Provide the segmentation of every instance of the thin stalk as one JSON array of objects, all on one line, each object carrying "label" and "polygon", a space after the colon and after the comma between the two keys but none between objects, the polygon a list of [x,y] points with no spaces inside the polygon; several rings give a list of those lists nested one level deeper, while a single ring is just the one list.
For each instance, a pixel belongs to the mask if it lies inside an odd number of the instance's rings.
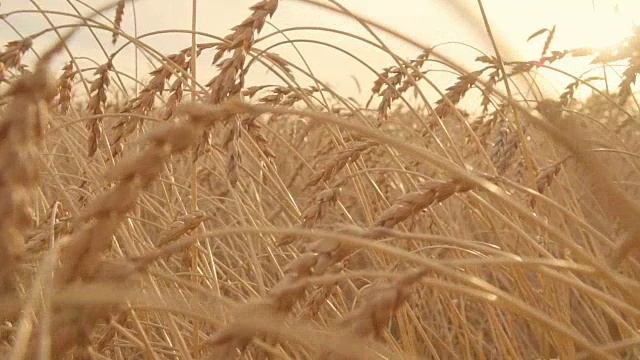
[{"label": "thin stalk", "polygon": [[[191,48],[190,71],[191,72],[190,83],[191,102],[195,103],[197,99],[196,80],[196,70],[197,48],[196,36],[197,12],[197,0],[192,0],[191,43]],[[193,160],[191,163],[191,211],[193,212],[197,211],[197,198],[198,194],[197,181],[197,155],[194,149]],[[192,281],[197,284],[199,283],[199,277],[197,276],[198,256],[198,246],[193,246],[191,249],[191,263]],[[200,331],[200,321],[195,320],[193,331],[193,338],[195,349],[199,349],[200,347],[199,335]],[[199,233],[201,226],[196,227],[196,233]]]},{"label": "thin stalk", "polygon": [[[528,183],[531,188],[535,188],[536,184],[536,176],[537,170],[533,161],[532,156],[526,144],[523,130],[519,115],[518,109],[514,106],[512,106],[518,137],[522,150],[527,169]],[[504,63],[494,37],[483,5],[482,0],[478,0],[478,4],[480,9],[487,33],[495,52],[497,60],[497,63],[503,75],[503,80],[508,99],[513,99],[508,80],[508,75],[504,67]]]}]

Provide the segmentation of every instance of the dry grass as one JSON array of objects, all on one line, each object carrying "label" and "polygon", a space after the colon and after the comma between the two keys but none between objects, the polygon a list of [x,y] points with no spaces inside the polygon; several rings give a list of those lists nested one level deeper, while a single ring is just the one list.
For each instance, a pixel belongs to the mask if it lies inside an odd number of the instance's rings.
[{"label": "dry grass", "polygon": [[[633,359],[640,356],[640,290],[638,181],[640,177],[639,107],[631,87],[638,72],[638,31],[616,55],[584,49],[552,50],[555,27],[531,35],[547,34],[539,60],[507,61],[498,56],[480,54],[476,71],[466,71],[433,48],[421,47],[415,59],[405,62],[383,43],[356,38],[394,59],[386,69],[371,72],[371,99],[364,105],[340,96],[305,68],[261,46],[267,20],[288,4],[262,0],[251,7],[247,19],[214,42],[189,44],[165,57],[126,30],[131,3],[122,0],[98,12],[110,17],[82,16],[77,27],[60,26],[8,42],[0,54],[0,316],[0,357],[8,359],[470,359]],[[107,43],[130,42],[151,60],[153,70],[134,95],[122,86],[117,50],[84,69],[77,53],[57,74],[50,71],[52,55],[62,53],[69,35],[88,29],[109,34]],[[596,64],[626,60],[619,83],[606,79],[608,93],[591,84],[599,78],[567,77],[567,89],[556,99],[520,97],[523,78],[533,86],[536,72],[572,56],[591,56]],[[283,80],[281,84],[245,85],[250,66],[263,66]],[[196,57],[211,56],[218,70],[210,81],[196,77]],[[444,67],[458,79],[442,90],[430,80],[429,69]],[[23,62],[35,43],[50,47],[31,68]],[[373,34],[394,31],[356,17]],[[460,103],[469,96],[479,96],[476,108],[460,110]],[[57,44],[39,43],[42,34],[63,34]],[[578,87],[594,90],[587,100],[574,100]]]}]

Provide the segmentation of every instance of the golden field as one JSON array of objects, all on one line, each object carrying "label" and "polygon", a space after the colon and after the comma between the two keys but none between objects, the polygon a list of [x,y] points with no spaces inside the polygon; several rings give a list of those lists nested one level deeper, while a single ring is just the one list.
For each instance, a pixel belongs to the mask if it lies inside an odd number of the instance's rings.
[{"label": "golden field", "polygon": [[[264,25],[288,2],[261,0],[246,10],[246,19],[211,42],[192,41],[166,55],[121,28],[123,17],[132,16],[129,2],[118,1],[93,13],[72,16],[74,26],[56,26],[7,42],[0,54],[0,357],[4,359],[441,359],[634,359],[640,356],[639,208],[640,154],[640,119],[633,85],[640,68],[640,29],[615,51],[553,48],[554,27],[532,35],[545,41],[539,59],[504,60],[498,51],[477,57],[475,69],[466,69],[434,48],[421,48],[410,61],[396,55],[383,41],[365,40],[394,60],[370,79],[358,79],[371,97],[361,104],[328,86],[310,70],[256,44],[257,38],[275,30]],[[155,65],[149,75],[139,79],[113,65],[120,53],[103,44],[108,56],[85,68],[66,44],[77,31],[108,33],[113,44],[132,44]],[[565,92],[553,98],[523,89],[523,83],[536,90],[536,72],[553,68],[569,58],[587,59],[602,69],[615,66],[620,76],[612,80],[602,72],[566,74]],[[277,84],[247,84],[248,68],[259,62],[280,80]],[[442,88],[431,82],[429,68],[444,65],[456,80]],[[207,80],[197,75],[202,57],[214,62],[215,75]],[[373,35],[387,32],[383,27],[352,14]],[[57,40],[41,44],[41,35],[56,33]],[[23,62],[29,52],[39,55],[33,65]],[[312,78],[314,86],[299,85],[298,78]],[[578,88],[589,90],[586,98],[574,98]],[[51,66],[60,57],[66,60],[62,70]],[[348,12],[334,5],[323,5],[335,12]]]}]

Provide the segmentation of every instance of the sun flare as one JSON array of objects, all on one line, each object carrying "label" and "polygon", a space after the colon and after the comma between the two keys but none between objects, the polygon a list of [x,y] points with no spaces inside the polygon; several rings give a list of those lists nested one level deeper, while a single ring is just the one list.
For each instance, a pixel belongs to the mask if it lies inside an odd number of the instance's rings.
[{"label": "sun flare", "polygon": [[633,27],[640,25],[640,1],[629,0],[613,1],[599,1],[595,0],[590,6],[585,6],[577,10],[582,13],[567,14],[563,18],[564,25],[562,31],[565,32],[566,40],[574,44],[579,43],[585,46],[598,49],[605,48],[610,48],[619,46],[627,37],[631,35]]}]

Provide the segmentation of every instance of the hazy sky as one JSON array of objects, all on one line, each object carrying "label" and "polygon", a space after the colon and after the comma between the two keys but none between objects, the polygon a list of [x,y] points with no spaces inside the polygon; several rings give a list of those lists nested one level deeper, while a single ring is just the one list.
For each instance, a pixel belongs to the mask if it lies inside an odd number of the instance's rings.
[{"label": "hazy sky", "polygon": [[[583,46],[603,46],[613,44],[629,33],[634,19],[640,24],[640,0],[483,0],[486,12],[506,57],[530,60],[539,54],[543,38],[526,43],[527,37],[536,30],[557,25],[557,33],[552,48],[559,49]],[[387,25],[427,45],[446,44],[437,48],[468,66],[473,67],[473,59],[481,54],[469,46],[492,52],[485,30],[481,27],[477,0],[341,0],[341,4],[353,11]],[[297,43],[298,48],[316,75],[347,95],[357,94],[355,77],[367,93],[376,75],[349,57],[325,46],[306,43]],[[138,35],[160,30],[186,30],[191,28],[191,0],[138,0],[135,7]],[[281,29],[300,26],[318,26],[346,31],[372,39],[359,25],[348,19],[294,0],[282,0],[271,23]],[[250,13],[248,8],[258,0],[199,0],[197,28],[203,32],[223,36]],[[286,33],[291,39],[317,39],[336,45],[360,57],[376,70],[394,64],[389,56],[353,40],[333,34],[306,30]],[[15,31],[28,35],[48,26],[42,14],[13,14],[6,19],[15,29],[0,21],[0,43],[20,38]],[[77,35],[70,46],[73,52],[86,67],[95,66],[83,56],[102,63],[106,57],[89,32],[84,31]],[[90,12],[88,6],[99,7],[110,2],[103,0],[35,0],[43,9],[86,14]],[[190,45],[190,35],[163,33],[141,39],[164,54],[172,53]],[[399,55],[408,59],[416,56],[420,51],[383,34],[382,39]],[[0,14],[22,9],[35,10],[29,0],[0,0]],[[135,75],[133,51],[124,51],[116,63],[117,68],[129,74]],[[290,44],[277,46],[273,51],[301,65],[299,56]],[[214,52],[202,54],[200,75],[204,78],[214,73],[209,65]],[[127,4],[123,29],[133,36],[134,32],[133,7]],[[122,40],[115,46],[111,45],[109,32],[96,32],[108,54],[123,44]],[[276,81],[262,68],[252,73],[252,79],[257,82]],[[76,23],[74,18],[51,15],[51,20],[57,24]],[[36,40],[35,50],[41,50],[54,37],[50,36]],[[147,63],[140,61],[139,75],[143,78],[148,70]],[[281,35],[270,40],[268,44],[284,40]],[[273,27],[266,25],[263,34],[273,31]],[[56,66],[65,62],[68,57],[62,56]],[[200,36],[199,41],[205,42],[210,40]],[[105,16],[113,19],[112,11]],[[448,75],[434,73],[435,77]]]}]

